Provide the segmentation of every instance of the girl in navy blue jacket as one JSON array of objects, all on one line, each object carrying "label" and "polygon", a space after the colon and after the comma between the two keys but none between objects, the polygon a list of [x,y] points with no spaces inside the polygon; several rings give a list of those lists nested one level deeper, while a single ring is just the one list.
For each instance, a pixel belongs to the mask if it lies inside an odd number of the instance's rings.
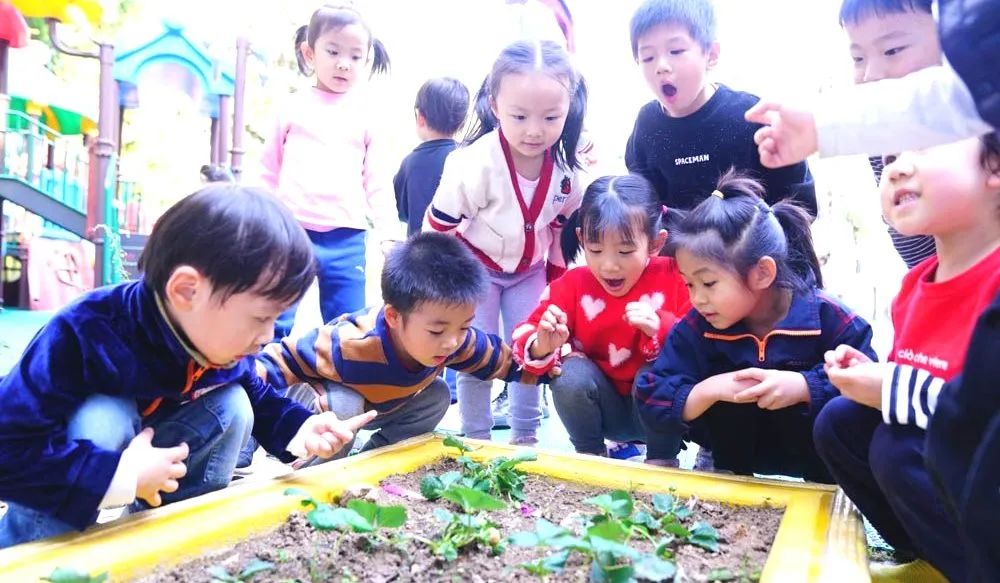
[{"label": "girl in navy blue jacket", "polygon": [[824,352],[845,343],[876,359],[870,346],[871,328],[867,322],[821,291],[822,278],[812,242],[808,213],[788,201],[778,202],[773,208],[764,202],[762,184],[731,171],[721,178],[716,191],[683,218],[668,237],[690,293],[693,310],[675,326],[651,371],[640,375],[635,391],[648,442],[647,463],[674,466],[684,435],[713,451],[715,467],[741,474],[784,474],[824,482],[832,482],[812,443],[812,425],[818,411],[838,393],[824,371]]}]

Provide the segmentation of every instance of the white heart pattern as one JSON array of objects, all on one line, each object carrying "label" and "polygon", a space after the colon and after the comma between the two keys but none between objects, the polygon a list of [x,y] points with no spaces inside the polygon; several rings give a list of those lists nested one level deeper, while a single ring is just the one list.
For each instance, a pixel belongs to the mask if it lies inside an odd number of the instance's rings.
[{"label": "white heart pattern", "polygon": [[661,310],[665,302],[665,297],[663,293],[659,292],[655,292],[652,294],[644,294],[640,296],[639,301],[648,304],[655,310]]},{"label": "white heart pattern", "polygon": [[588,320],[588,321],[592,321],[606,308],[606,304],[603,299],[599,298],[596,299],[588,295],[584,295],[581,300],[581,305]]},{"label": "white heart pattern", "polygon": [[609,362],[614,367],[618,367],[630,357],[632,353],[627,347],[618,348],[613,342],[609,346]]}]

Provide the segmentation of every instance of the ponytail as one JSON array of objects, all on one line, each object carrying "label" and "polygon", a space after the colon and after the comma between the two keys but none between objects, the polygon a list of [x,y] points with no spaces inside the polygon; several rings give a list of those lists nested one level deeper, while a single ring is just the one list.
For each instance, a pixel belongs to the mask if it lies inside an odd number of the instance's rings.
[{"label": "ponytail", "polygon": [[579,74],[570,96],[570,103],[564,127],[558,143],[553,148],[552,154],[555,160],[567,168],[574,169],[582,168],[578,155],[578,147],[583,128],[587,108],[588,90],[584,78]]},{"label": "ponytail", "polygon": [[302,51],[302,44],[307,41],[308,25],[302,25],[296,31],[294,37],[294,52],[297,63],[297,67],[300,73],[307,76],[312,74],[312,69],[308,64]]},{"label": "ponytail", "polygon": [[382,41],[376,38],[372,37],[371,43],[372,65],[370,78],[376,74],[387,74],[390,69],[390,59],[386,48]]},{"label": "ponytail", "polygon": [[498,121],[493,112],[490,103],[490,76],[487,75],[476,94],[473,103],[473,109],[474,115],[472,123],[463,141],[463,145],[467,145],[471,144],[480,138],[496,129]]},{"label": "ponytail", "polygon": [[784,233],[787,243],[787,257],[786,261],[789,269],[799,278],[804,286],[820,288],[824,287],[819,259],[815,251],[811,230],[811,217],[807,211],[789,199],[785,199],[773,205],[772,210]]},{"label": "ponytail", "polygon": [[582,244],[576,230],[580,227],[580,209],[574,211],[566,221],[560,234],[560,248],[566,265],[568,266],[578,257]]}]

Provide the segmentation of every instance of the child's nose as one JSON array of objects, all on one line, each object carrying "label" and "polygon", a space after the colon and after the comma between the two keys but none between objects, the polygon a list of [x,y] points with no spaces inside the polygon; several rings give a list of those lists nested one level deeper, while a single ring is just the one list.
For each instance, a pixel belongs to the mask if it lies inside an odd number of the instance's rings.
[{"label": "child's nose", "polygon": [[884,66],[876,59],[868,60],[864,73],[863,82],[867,83],[883,79],[886,75]]},{"label": "child's nose", "polygon": [[658,57],[656,63],[657,72],[670,72],[671,68],[668,57],[664,56]]}]

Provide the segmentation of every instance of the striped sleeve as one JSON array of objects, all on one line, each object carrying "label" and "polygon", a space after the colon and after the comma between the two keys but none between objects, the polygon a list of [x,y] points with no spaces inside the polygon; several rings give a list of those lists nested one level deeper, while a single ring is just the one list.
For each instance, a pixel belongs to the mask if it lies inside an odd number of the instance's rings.
[{"label": "striped sleeve", "polygon": [[945,382],[944,378],[936,377],[927,371],[907,365],[891,363],[883,379],[882,392],[882,411],[884,423],[892,425],[915,425],[922,429],[926,429],[930,418],[935,410],[940,392]]},{"label": "striped sleeve", "polygon": [[516,381],[527,384],[535,384],[538,380],[538,375],[527,372],[520,368],[514,359],[511,347],[504,343],[500,337],[472,327],[463,346],[453,355],[446,364],[448,368],[470,374],[482,380],[502,379],[508,381]]},{"label": "striped sleeve", "polygon": [[422,230],[447,233],[454,231],[464,219],[472,219],[484,203],[472,200],[473,196],[483,197],[482,188],[470,188],[465,179],[466,169],[463,165],[470,163],[469,156],[463,156],[461,150],[455,150],[446,160],[439,185],[425,213]]}]

